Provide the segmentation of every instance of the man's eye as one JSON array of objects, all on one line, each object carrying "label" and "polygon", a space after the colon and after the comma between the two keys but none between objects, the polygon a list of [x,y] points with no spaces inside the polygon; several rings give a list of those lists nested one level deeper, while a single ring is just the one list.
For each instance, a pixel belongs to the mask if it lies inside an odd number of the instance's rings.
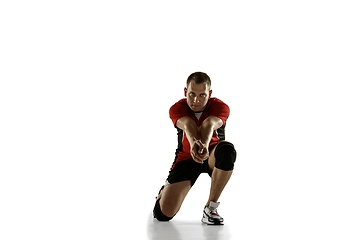
[{"label": "man's eye", "polygon": [[195,94],[194,93],[190,93],[190,96],[194,96]]},{"label": "man's eye", "polygon": [[201,97],[206,97],[206,95],[205,94],[201,94]]}]

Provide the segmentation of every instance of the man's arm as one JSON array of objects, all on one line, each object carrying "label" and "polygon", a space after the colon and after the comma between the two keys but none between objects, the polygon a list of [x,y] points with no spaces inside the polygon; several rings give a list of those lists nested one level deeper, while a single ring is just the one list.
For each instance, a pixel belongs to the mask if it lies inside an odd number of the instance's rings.
[{"label": "man's arm", "polygon": [[198,134],[197,126],[194,120],[187,116],[177,119],[176,126],[184,131],[185,131],[187,137],[190,144],[190,146],[193,142],[195,138],[196,141]]},{"label": "man's arm", "polygon": [[190,144],[190,153],[195,162],[201,163],[208,158],[208,154],[206,146],[199,140],[197,138],[198,134],[198,130],[197,125],[194,120],[187,116],[177,119],[176,126],[184,131]]},{"label": "man's arm", "polygon": [[213,135],[213,131],[218,129],[219,128],[223,125],[223,121],[218,117],[214,116],[210,116],[204,120],[200,128],[201,143],[202,142],[208,149],[209,145],[209,144]]}]

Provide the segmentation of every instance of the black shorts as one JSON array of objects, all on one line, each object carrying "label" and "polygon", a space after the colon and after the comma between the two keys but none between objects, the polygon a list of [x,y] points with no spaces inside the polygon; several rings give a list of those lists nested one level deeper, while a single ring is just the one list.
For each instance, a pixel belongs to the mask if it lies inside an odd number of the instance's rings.
[{"label": "black shorts", "polygon": [[189,180],[191,181],[191,185],[192,187],[201,173],[208,173],[211,178],[212,171],[209,169],[208,160],[205,160],[203,164],[202,164],[195,162],[192,158],[187,160],[186,160],[176,163],[172,170],[170,170],[167,180],[170,184],[171,184],[183,181]]}]

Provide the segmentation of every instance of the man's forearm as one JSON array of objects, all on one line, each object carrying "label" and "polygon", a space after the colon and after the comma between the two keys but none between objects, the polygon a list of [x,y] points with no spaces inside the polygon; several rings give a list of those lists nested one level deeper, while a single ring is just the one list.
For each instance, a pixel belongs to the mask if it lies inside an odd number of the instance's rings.
[{"label": "man's forearm", "polygon": [[212,137],[214,129],[214,125],[210,123],[206,123],[208,124],[202,124],[200,130],[201,141],[208,147]]},{"label": "man's forearm", "polygon": [[199,139],[198,141],[198,129],[197,125],[195,121],[189,117],[185,117],[181,118],[177,121],[176,126],[184,131],[186,135],[190,145],[190,153],[192,157],[195,162],[203,164],[206,159],[209,158],[208,149]]},{"label": "man's forearm", "polygon": [[200,128],[200,131],[201,141],[208,147],[210,143],[211,139],[213,135],[213,131],[217,129],[222,126],[223,123],[221,119],[217,117],[213,116],[211,116],[206,119],[205,119]]},{"label": "man's forearm", "polygon": [[[217,129],[222,126],[223,122],[220,118],[213,116],[211,116],[206,119],[203,122],[200,128],[200,139],[203,144],[208,147],[212,137],[213,133],[213,131]],[[189,117],[184,117],[182,118],[181,118],[177,121],[176,126],[184,131],[190,144],[197,140],[198,136],[198,130],[197,125],[194,120],[193,120]]]},{"label": "man's forearm", "polygon": [[193,120],[189,117],[182,117],[184,118],[180,118],[177,122],[177,127],[178,127],[184,131],[190,144],[191,144],[196,140],[198,136],[198,132],[197,125],[194,120]]}]

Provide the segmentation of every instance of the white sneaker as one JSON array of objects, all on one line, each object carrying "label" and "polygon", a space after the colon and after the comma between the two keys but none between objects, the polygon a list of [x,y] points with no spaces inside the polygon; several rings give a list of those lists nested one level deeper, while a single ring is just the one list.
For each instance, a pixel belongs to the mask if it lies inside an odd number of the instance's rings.
[{"label": "white sneaker", "polygon": [[209,205],[204,208],[202,222],[209,225],[223,225],[223,219],[217,212],[217,207],[218,207],[220,203],[218,203],[211,201]]}]

